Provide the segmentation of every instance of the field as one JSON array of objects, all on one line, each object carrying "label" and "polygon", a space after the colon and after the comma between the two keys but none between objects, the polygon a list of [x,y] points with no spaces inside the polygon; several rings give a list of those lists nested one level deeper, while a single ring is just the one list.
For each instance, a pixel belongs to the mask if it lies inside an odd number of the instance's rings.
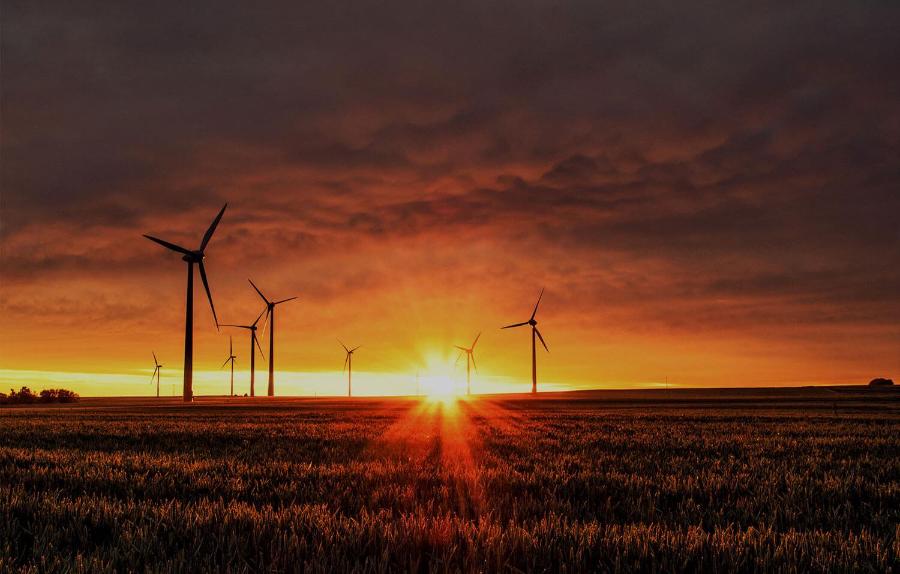
[{"label": "field", "polygon": [[897,571],[900,564],[900,392],[836,388],[830,389],[578,393],[527,397],[486,397],[444,402],[421,399],[203,399],[187,407],[171,399],[87,399],[75,406],[0,409],[0,571],[315,571],[515,571]]}]

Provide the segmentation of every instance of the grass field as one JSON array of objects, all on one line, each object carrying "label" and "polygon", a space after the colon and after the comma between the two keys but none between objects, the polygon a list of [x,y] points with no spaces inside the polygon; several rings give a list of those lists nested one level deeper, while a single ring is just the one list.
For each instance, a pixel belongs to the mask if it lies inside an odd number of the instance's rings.
[{"label": "grass field", "polygon": [[371,571],[798,571],[897,571],[900,564],[900,392],[845,388],[781,390],[598,392],[522,397],[487,397],[445,402],[415,399],[203,399],[187,407],[172,399],[86,399],[76,406],[0,409],[0,571]]}]

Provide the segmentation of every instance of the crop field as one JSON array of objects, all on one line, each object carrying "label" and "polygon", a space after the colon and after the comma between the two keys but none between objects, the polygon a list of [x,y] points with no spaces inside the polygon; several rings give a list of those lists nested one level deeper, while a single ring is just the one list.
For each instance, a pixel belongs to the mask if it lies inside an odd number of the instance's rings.
[{"label": "crop field", "polygon": [[837,389],[793,389],[779,391],[609,392],[461,399],[202,399],[188,407],[170,399],[86,399],[76,405],[0,409],[0,571],[176,571],[251,572],[262,571],[359,572],[590,571],[897,571],[900,564],[900,393]]}]

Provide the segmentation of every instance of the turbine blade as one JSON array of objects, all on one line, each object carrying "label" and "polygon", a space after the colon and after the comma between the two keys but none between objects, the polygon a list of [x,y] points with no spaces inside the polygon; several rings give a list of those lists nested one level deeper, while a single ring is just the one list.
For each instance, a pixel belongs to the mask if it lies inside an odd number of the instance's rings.
[{"label": "turbine blade", "polygon": [[275,305],[294,300],[299,298],[295,296],[296,297],[293,297],[281,300],[274,302]]},{"label": "turbine blade", "polygon": [[464,347],[456,345],[453,346],[461,351],[467,352],[469,350]]},{"label": "turbine blade", "polygon": [[228,364],[228,363],[231,359],[230,356],[229,358],[225,360],[225,361],[220,368],[220,369],[225,367],[224,366]]},{"label": "turbine blade", "polygon": [[473,366],[474,367],[476,372],[478,371],[476,363],[474,357],[474,353],[470,351],[469,355],[471,358]]},{"label": "turbine blade", "polygon": [[347,365],[349,361],[349,356],[350,358],[349,351],[346,355],[345,360],[344,367],[343,365],[342,373],[346,371]]},{"label": "turbine blade", "polygon": [[360,345],[361,346],[354,347],[354,348],[350,350],[350,353],[354,352],[362,346]]},{"label": "turbine blade", "polygon": [[240,328],[248,329],[252,329],[252,327],[251,326],[232,324],[220,324],[220,326]]},{"label": "turbine blade", "polygon": [[251,325],[254,326],[256,326],[258,322],[262,317],[265,312],[266,312],[267,308],[268,307],[264,308],[256,319]]},{"label": "turbine blade", "polygon": [[541,342],[547,352],[549,353],[549,349],[542,336],[540,332],[537,328],[534,328],[534,330]]},{"label": "turbine blade", "polygon": [[156,376],[159,369],[158,368],[155,368],[152,375],[151,376],[150,383],[152,384],[153,381]]},{"label": "turbine blade", "polygon": [[479,339],[481,335],[481,333],[480,331],[478,335],[477,335],[470,348],[473,350]]},{"label": "turbine blade", "polygon": [[344,346],[343,342],[339,340],[341,339],[337,339],[339,343],[344,349],[348,354],[350,352],[349,348],[345,345]]},{"label": "turbine blade", "polygon": [[505,326],[500,329],[505,329],[523,326],[529,324],[527,321],[526,322],[518,323]]},{"label": "turbine blade", "polygon": [[261,329],[264,337],[266,336],[266,329],[269,319],[270,311],[267,306],[266,313],[266,315],[264,323]]},{"label": "turbine blade", "polygon": [[252,281],[253,280],[247,279],[259,295],[266,303],[267,305],[270,303],[268,299],[264,296],[260,290]]},{"label": "turbine blade", "polygon": [[216,324],[217,330],[219,329],[219,324],[214,306],[213,301],[208,283],[204,265],[201,260],[198,265],[201,277],[210,305]]},{"label": "turbine blade", "polygon": [[456,361],[455,361],[454,365],[458,365],[459,362],[463,355],[463,352],[460,352],[457,357]]},{"label": "turbine blade", "polygon": [[263,352],[263,350],[255,333],[255,332],[252,334],[254,342],[256,343],[257,347],[258,348],[263,360],[265,360],[265,356]]},{"label": "turbine blade", "polygon": [[544,290],[542,287],[542,289],[539,298],[534,308],[531,318],[533,320],[536,315],[538,308],[539,305],[541,301]]},{"label": "turbine blade", "polygon": [[157,365],[158,365],[158,360],[155,354],[155,351],[152,351],[153,358],[154,360],[154,364]]},{"label": "turbine blade", "polygon": [[226,203],[215,218],[206,232],[201,243],[200,250],[201,252],[204,251],[215,230],[221,219],[228,204]]},{"label": "turbine blade", "polygon": [[155,237],[144,234],[144,237],[161,245],[171,250],[187,255],[192,255],[191,251],[175,244],[159,239]]}]

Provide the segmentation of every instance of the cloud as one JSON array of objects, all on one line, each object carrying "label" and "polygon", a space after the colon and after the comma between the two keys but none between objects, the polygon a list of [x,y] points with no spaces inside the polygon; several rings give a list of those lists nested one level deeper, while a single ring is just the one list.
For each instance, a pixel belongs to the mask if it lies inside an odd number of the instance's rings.
[{"label": "cloud", "polygon": [[[557,314],[581,330],[602,320],[614,331],[646,334],[650,321],[671,332],[756,333],[766,328],[775,345],[794,336],[793,326],[882,327],[898,311],[891,295],[900,287],[895,214],[899,213],[900,81],[893,70],[900,52],[900,9],[888,3],[744,6],[572,4],[399,3],[375,7],[354,3],[194,4],[190,8],[132,3],[9,3],[3,22],[2,252],[4,324],[43,315],[46,325],[68,314],[136,321],[139,313],[119,307],[115,294],[128,287],[138,307],[177,287],[177,260],[139,236],[147,232],[191,245],[223,202],[231,204],[207,261],[223,306],[248,306],[245,277],[260,276],[277,290],[300,291],[324,308],[317,319],[356,321],[333,300],[358,296],[376,308],[401,293],[451,297],[477,283],[477,304],[507,305],[509,289],[529,293],[546,281],[560,300]],[[73,289],[91,305],[63,296],[46,306],[29,294]],[[159,273],[173,278],[151,289]]]}]

